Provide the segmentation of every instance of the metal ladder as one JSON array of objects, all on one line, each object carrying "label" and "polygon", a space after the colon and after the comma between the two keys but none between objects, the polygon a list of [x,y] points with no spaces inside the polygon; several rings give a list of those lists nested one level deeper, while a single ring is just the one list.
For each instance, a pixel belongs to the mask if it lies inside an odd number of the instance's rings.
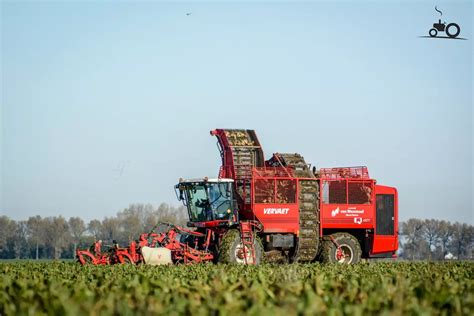
[{"label": "metal ladder", "polygon": [[[252,225],[251,222],[241,222],[240,225],[241,238],[243,249],[244,258],[245,264],[252,264],[256,265],[256,258],[254,241],[254,237],[252,229]],[[252,255],[252,262],[250,263],[247,260],[247,249],[249,249]]]}]

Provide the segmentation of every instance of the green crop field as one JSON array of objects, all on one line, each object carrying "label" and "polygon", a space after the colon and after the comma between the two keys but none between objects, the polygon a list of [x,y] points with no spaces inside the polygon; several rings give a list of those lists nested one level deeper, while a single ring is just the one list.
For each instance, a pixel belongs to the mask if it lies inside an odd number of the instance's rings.
[{"label": "green crop field", "polygon": [[247,313],[253,315],[294,315],[298,314],[361,315],[373,314],[474,315],[474,262],[426,263],[364,263],[352,266],[310,264],[245,266],[207,264],[191,266],[122,266],[82,267],[72,262],[27,263],[0,263],[0,315],[28,315],[54,314],[58,315],[155,314],[165,314],[230,315]]}]

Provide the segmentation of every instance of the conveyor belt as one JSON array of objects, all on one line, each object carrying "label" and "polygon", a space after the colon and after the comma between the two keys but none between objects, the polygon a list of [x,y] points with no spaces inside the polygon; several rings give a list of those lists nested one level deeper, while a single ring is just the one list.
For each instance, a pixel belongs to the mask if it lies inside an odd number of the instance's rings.
[{"label": "conveyor belt", "polygon": [[301,155],[297,154],[281,154],[277,153],[268,162],[269,165],[276,166],[282,165],[294,168],[294,173],[297,178],[307,178],[309,179],[299,180],[299,195],[298,199],[299,205],[299,233],[296,248],[291,261],[300,262],[309,262],[314,260],[318,252],[319,242],[319,227],[320,223],[319,204],[319,183]]}]

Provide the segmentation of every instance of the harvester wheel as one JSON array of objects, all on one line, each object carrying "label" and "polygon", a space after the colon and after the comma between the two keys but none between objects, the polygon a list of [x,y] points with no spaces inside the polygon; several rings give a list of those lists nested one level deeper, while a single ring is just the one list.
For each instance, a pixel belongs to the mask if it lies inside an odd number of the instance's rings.
[{"label": "harvester wheel", "polygon": [[[231,229],[224,234],[220,247],[218,257],[218,263],[228,263],[245,264],[245,258],[242,254],[247,253],[247,263],[252,264],[253,258],[251,251],[251,247],[246,247],[245,252],[244,250],[239,231],[235,229]],[[254,236],[255,262],[256,265],[260,264],[263,260],[263,247],[260,239],[258,236]]]},{"label": "harvester wheel", "polygon": [[348,233],[336,233],[329,236],[324,237],[324,240],[322,244],[320,255],[320,261],[324,263],[334,263],[351,264],[355,264],[359,262],[361,258],[361,253],[362,253],[360,245],[357,239],[352,235]]}]

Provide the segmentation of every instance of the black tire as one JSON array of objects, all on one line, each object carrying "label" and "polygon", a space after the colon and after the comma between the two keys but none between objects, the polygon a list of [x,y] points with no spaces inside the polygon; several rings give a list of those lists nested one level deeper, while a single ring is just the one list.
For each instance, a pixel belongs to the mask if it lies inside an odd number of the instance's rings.
[{"label": "black tire", "polygon": [[[239,257],[242,253],[242,244],[240,235],[240,231],[235,229],[231,229],[226,232],[223,237],[220,246],[217,263],[245,264],[245,257]],[[258,236],[254,236],[255,262],[257,265],[263,262],[263,247],[260,239]],[[247,262],[251,264],[253,263],[253,256],[249,253],[247,257]]]},{"label": "black tire", "polygon": [[[451,23],[447,25],[445,31],[448,36],[448,37],[452,38],[456,38],[460,33],[460,28],[458,24],[454,23]],[[449,31],[450,27],[454,27],[456,28],[456,32],[454,33],[450,33]]]},{"label": "black tire", "polygon": [[[359,243],[357,239],[352,235],[348,233],[336,233],[329,236],[324,237],[319,258],[321,262],[326,263],[356,264],[356,263],[360,262],[362,251]],[[336,244],[338,244],[340,248],[339,252]]]},{"label": "black tire", "polygon": [[430,37],[436,37],[438,32],[436,29],[433,28],[429,30],[429,33]]}]

